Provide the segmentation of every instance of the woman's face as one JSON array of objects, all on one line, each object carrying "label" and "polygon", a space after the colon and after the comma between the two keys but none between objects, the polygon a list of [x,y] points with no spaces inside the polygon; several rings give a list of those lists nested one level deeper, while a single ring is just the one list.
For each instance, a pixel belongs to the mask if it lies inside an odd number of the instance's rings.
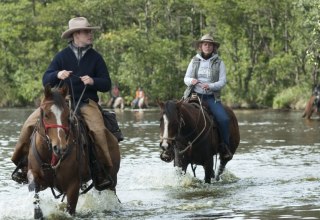
[{"label": "woman's face", "polygon": [[214,47],[213,43],[207,42],[203,42],[201,45],[201,51],[206,55],[208,55],[212,53],[214,48]]}]

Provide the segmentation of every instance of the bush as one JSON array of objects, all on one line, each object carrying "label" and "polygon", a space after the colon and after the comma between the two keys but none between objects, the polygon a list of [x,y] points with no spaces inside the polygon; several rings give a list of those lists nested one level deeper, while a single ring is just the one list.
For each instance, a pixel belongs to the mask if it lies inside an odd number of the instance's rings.
[{"label": "bush", "polygon": [[310,86],[294,86],[296,87],[291,87],[282,91],[276,95],[273,101],[273,109],[299,109],[303,108],[305,103],[309,98],[311,94],[310,90],[311,92]]}]

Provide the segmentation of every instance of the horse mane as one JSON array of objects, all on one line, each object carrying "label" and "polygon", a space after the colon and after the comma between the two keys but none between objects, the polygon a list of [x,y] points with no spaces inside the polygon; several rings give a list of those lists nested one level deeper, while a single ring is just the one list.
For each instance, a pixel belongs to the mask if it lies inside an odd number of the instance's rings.
[{"label": "horse mane", "polygon": [[54,88],[51,88],[50,96],[48,98],[47,96],[43,98],[42,104],[44,104],[49,101],[49,102],[51,101],[56,104],[58,108],[63,109],[65,107],[66,103],[65,98],[61,93],[61,88],[57,87],[52,87]]}]

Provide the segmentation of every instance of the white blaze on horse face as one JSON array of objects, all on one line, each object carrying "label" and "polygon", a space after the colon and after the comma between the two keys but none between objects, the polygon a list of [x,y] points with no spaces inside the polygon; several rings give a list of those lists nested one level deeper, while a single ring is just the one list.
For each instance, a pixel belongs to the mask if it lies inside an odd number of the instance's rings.
[{"label": "white blaze on horse face", "polygon": [[167,117],[164,113],[163,117],[164,125],[163,137],[162,148],[163,146],[166,150],[168,146],[168,142],[167,141],[169,137],[168,136],[168,128],[169,122]]},{"label": "white blaze on horse face", "polygon": [[[62,127],[62,119],[61,121],[62,110],[55,105],[52,105],[51,107],[51,111],[52,111],[56,118],[56,123],[57,125],[61,125]],[[60,141],[61,144],[62,141],[60,135],[60,129],[63,129],[58,127],[57,129],[58,137]]]}]

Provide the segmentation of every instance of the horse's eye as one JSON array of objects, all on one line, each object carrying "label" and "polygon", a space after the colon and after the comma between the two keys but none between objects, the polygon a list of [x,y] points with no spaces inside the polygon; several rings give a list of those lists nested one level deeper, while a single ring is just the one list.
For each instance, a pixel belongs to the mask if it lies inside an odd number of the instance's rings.
[{"label": "horse's eye", "polygon": [[47,113],[44,113],[44,118],[47,119],[49,118],[49,113],[45,112]]}]

